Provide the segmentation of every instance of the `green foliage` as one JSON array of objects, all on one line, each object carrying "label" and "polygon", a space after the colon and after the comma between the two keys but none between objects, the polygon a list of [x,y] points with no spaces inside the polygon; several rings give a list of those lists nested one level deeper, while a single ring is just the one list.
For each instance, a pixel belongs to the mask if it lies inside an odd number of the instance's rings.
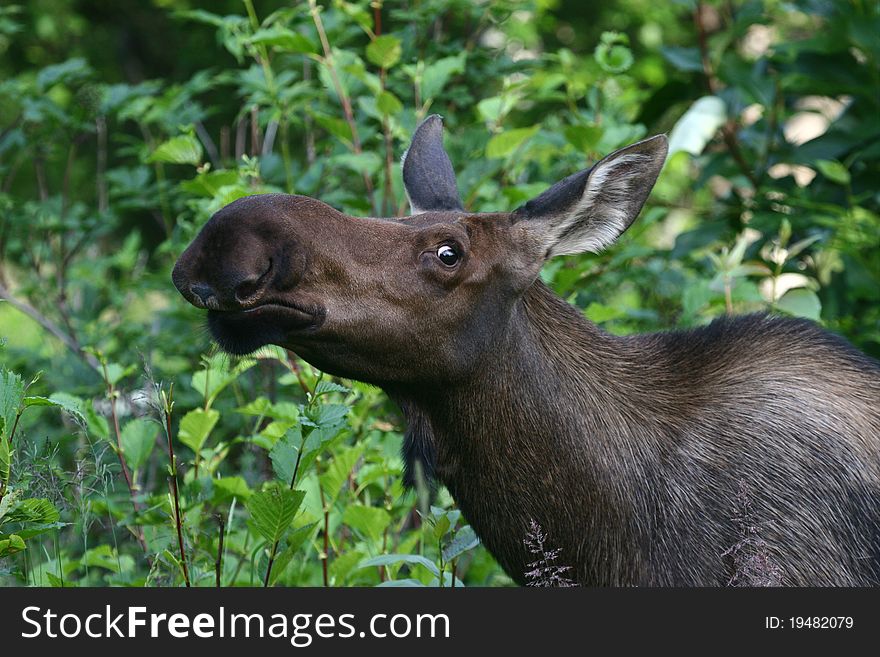
[{"label": "green foliage", "polygon": [[[268,348],[241,360],[212,352],[200,312],[181,301],[168,278],[175,259],[213,212],[244,195],[267,192],[310,194],[350,214],[399,215],[407,210],[398,161],[417,123],[429,113],[442,113],[464,203],[472,211],[508,211],[616,148],[660,131],[670,134],[671,155],[643,214],[617,245],[602,254],[554,259],[545,266],[541,278],[603,328],[619,334],[704,324],[728,312],[770,311],[812,318],[880,357],[880,145],[878,85],[880,14],[875,3],[756,0],[692,3],[432,0],[420,3],[347,2],[259,3],[219,0],[204,10],[188,2],[146,4],[137,17],[110,11],[91,15],[81,2],[53,0],[0,11],[0,340],[0,582],[39,585],[210,585],[219,584],[442,586],[509,584],[442,489],[431,506],[401,488],[401,414],[370,386],[329,379],[281,348]],[[137,47],[118,49],[120,27],[139,35]]]}]

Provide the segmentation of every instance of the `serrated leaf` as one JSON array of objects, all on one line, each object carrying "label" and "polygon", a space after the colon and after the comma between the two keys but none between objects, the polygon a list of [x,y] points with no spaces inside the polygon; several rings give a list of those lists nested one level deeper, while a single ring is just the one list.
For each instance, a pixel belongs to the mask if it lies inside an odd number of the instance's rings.
[{"label": "serrated leaf", "polygon": [[320,477],[320,484],[330,506],[334,503],[342,487],[355,465],[362,455],[365,449],[363,445],[356,445],[337,452],[333,457],[327,469]]},{"label": "serrated leaf", "polygon": [[44,524],[57,522],[60,518],[59,512],[49,500],[44,498],[28,498],[19,501],[6,515],[6,522],[33,523],[37,523]]},{"label": "serrated leaf", "polygon": [[269,454],[274,473],[279,480],[289,485],[293,477],[294,470],[302,443],[301,426],[296,426],[290,428],[281,435],[275,443]]},{"label": "serrated leaf", "polygon": [[108,545],[104,544],[92,549],[86,551],[80,560],[81,565],[91,567],[97,567],[105,569],[115,573],[119,573],[119,561],[117,556],[113,549]]},{"label": "serrated leaf", "polygon": [[256,364],[256,359],[242,359],[234,367],[230,368],[229,359],[221,353],[205,360],[204,368],[193,374],[191,380],[191,386],[205,398],[211,405],[221,391],[233,382],[236,378]]},{"label": "serrated leaf", "polygon": [[251,525],[256,532],[269,543],[273,544],[281,539],[288,530],[304,497],[305,493],[299,490],[292,490],[278,482],[271,482],[261,491],[253,494],[247,503],[247,508],[251,516]]},{"label": "serrated leaf", "polygon": [[0,418],[2,422],[0,426],[0,438],[7,438],[13,427],[15,419],[22,404],[25,390],[25,386],[20,376],[16,373],[3,369],[0,372]]},{"label": "serrated leaf", "polygon": [[7,536],[0,536],[0,558],[9,556],[22,551],[26,549],[24,541],[21,537],[15,534]]},{"label": "serrated leaf", "polygon": [[476,547],[480,542],[473,529],[468,524],[457,531],[454,537],[442,551],[443,561],[448,562],[458,557],[463,553]]},{"label": "serrated leaf", "polygon": [[198,408],[187,413],[180,422],[180,428],[178,433],[178,437],[180,441],[191,449],[197,454],[200,453],[208,436],[213,429],[220,417],[220,413],[213,409],[204,410],[203,408]]},{"label": "serrated leaf", "polygon": [[129,467],[133,471],[139,470],[148,460],[154,448],[156,440],[156,435],[159,429],[158,425],[144,418],[136,418],[126,422],[121,431],[120,440],[124,458]]},{"label": "serrated leaf", "polygon": [[486,156],[490,158],[503,158],[513,153],[524,143],[538,132],[539,126],[535,125],[528,128],[520,128],[509,130],[493,136],[489,141],[486,147]]},{"label": "serrated leaf", "polygon": [[367,559],[361,562],[358,567],[360,569],[370,567],[385,566],[405,563],[412,565],[420,565],[426,568],[434,575],[439,577],[440,573],[439,566],[422,555],[408,554],[388,554]]},{"label": "serrated leaf", "polygon": [[147,159],[149,163],[158,162],[180,164],[200,165],[203,157],[203,147],[197,138],[193,135],[179,135],[168,140],[159,145]]},{"label": "serrated leaf", "polygon": [[270,580],[270,585],[274,585],[284,572],[290,562],[297,552],[310,536],[317,523],[311,523],[295,530],[285,539],[286,547],[276,556]]},{"label": "serrated leaf", "polygon": [[273,405],[268,398],[261,396],[241,407],[234,409],[236,413],[253,416],[266,416]]},{"label": "serrated leaf", "polygon": [[21,490],[11,490],[7,489],[6,493],[2,500],[0,500],[0,524],[2,524],[9,511],[17,502],[21,494]]},{"label": "serrated leaf", "polygon": [[356,504],[347,506],[343,514],[343,522],[350,527],[366,537],[375,544],[380,544],[383,533],[390,523],[391,519],[390,514],[383,508]]},{"label": "serrated leaf", "polygon": [[399,39],[391,35],[384,35],[376,38],[367,46],[366,51],[367,59],[376,66],[386,69],[393,67],[399,61],[402,52],[401,43]]},{"label": "serrated leaf", "polygon": [[821,303],[818,297],[813,291],[803,288],[797,288],[787,292],[779,300],[776,304],[777,308],[795,316],[811,319],[815,321],[819,321],[821,317]]},{"label": "serrated leaf", "polygon": [[347,387],[331,381],[323,380],[317,383],[314,393],[316,397],[327,393],[334,392],[347,393],[351,391],[351,389]]},{"label": "serrated leaf", "polygon": [[48,400],[52,406],[59,408],[71,415],[74,421],[88,429],[88,419],[86,416],[86,405],[84,401],[78,397],[64,392],[56,392],[49,396]]}]

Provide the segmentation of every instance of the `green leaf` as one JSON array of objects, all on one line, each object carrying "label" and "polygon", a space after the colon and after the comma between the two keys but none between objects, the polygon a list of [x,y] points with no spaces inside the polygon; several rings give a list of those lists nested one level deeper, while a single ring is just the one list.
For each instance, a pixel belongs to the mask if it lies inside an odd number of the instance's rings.
[{"label": "green leaf", "polygon": [[178,437],[180,441],[191,449],[197,454],[200,453],[208,436],[213,429],[220,417],[220,413],[213,409],[204,410],[203,408],[198,408],[187,413],[180,422],[180,428],[178,433]]},{"label": "green leaf", "polygon": [[819,321],[821,316],[821,303],[818,297],[813,291],[803,288],[798,288],[789,291],[778,300],[776,304],[777,308],[795,316],[811,319],[815,321]]},{"label": "green leaf", "polygon": [[698,47],[661,47],[660,50],[662,56],[671,63],[673,67],[681,71],[692,72],[702,72],[703,68],[701,56]]},{"label": "green leaf", "polygon": [[314,392],[315,396],[320,396],[327,393],[334,392],[338,392],[346,394],[352,390],[347,387],[331,381],[325,380],[321,380],[317,385]]},{"label": "green leaf", "polygon": [[216,504],[225,503],[234,498],[246,501],[250,498],[253,493],[242,476],[232,476],[212,480],[213,488],[213,496],[212,501]]},{"label": "green leaf", "polygon": [[326,471],[320,477],[320,484],[328,500],[328,504],[332,505],[355,465],[363,454],[365,447],[361,445],[356,445],[337,452],[333,457]]},{"label": "green leaf", "polygon": [[160,162],[178,164],[188,164],[197,166],[201,164],[203,155],[203,148],[196,136],[187,134],[174,137],[160,144],[147,159],[148,162]]},{"label": "green leaf", "polygon": [[821,159],[815,161],[815,165],[824,176],[833,182],[842,185],[849,185],[851,180],[851,176],[847,168],[842,164],[835,160],[827,160]]},{"label": "green leaf", "polygon": [[286,545],[279,553],[276,557],[274,563],[270,581],[270,585],[274,585],[284,572],[290,562],[302,546],[311,535],[318,523],[312,523],[297,529],[287,536],[285,541]]},{"label": "green leaf", "polygon": [[359,153],[347,153],[336,155],[330,158],[331,163],[348,169],[356,173],[361,173],[365,172],[372,175],[379,171],[383,163],[381,157],[373,152],[363,152]]},{"label": "green leaf", "polygon": [[378,584],[377,587],[425,587],[426,585],[417,579],[407,578],[394,580],[387,580]]},{"label": "green leaf", "polygon": [[384,35],[376,38],[367,46],[366,51],[367,59],[376,66],[386,69],[393,67],[399,61],[402,52],[401,43],[399,39],[391,35]]},{"label": "green leaf", "polygon": [[439,577],[440,573],[439,567],[433,562],[421,555],[409,554],[388,554],[367,559],[361,562],[358,567],[359,569],[370,567],[385,566],[404,563],[414,565],[420,565],[426,568],[434,575]]},{"label": "green leaf", "polygon": [[9,556],[22,551],[26,548],[24,541],[21,537],[15,534],[7,536],[0,536],[0,558]]},{"label": "green leaf", "polygon": [[399,113],[403,110],[403,106],[399,99],[392,93],[388,91],[382,91],[376,99],[377,106],[383,115],[395,115]]},{"label": "green leaf", "polygon": [[0,438],[8,438],[24,398],[25,386],[20,376],[16,373],[0,368],[0,421]]},{"label": "green leaf", "polygon": [[439,59],[432,63],[425,66],[421,79],[421,89],[423,101],[435,98],[439,95],[453,74],[460,74],[464,72],[467,55],[466,51],[462,51],[457,55]]},{"label": "green leaf", "polygon": [[204,368],[192,375],[191,386],[206,399],[209,405],[214,401],[221,391],[233,382],[236,378],[256,364],[256,359],[241,359],[234,367],[230,368],[229,358],[223,354],[218,354],[204,360]]},{"label": "green leaf", "polygon": [[317,52],[317,45],[313,43],[310,39],[299,33],[276,24],[271,27],[258,30],[250,37],[251,44],[272,46],[288,52],[313,54]]},{"label": "green leaf", "polygon": [[262,491],[253,494],[247,503],[247,508],[251,516],[251,524],[254,530],[269,543],[273,544],[281,539],[288,530],[304,497],[305,493],[299,490],[291,490],[286,486],[278,482],[269,482]]},{"label": "green leaf", "polygon": [[433,535],[435,541],[439,540],[450,528],[452,524],[448,515],[444,514],[436,518],[433,527]]},{"label": "green leaf", "polygon": [[105,569],[115,573],[119,573],[119,560],[117,554],[109,545],[104,544],[86,551],[80,561],[81,565],[91,567],[96,567]]},{"label": "green leaf", "polygon": [[369,539],[375,544],[380,544],[383,533],[390,523],[391,519],[390,514],[383,508],[356,504],[347,506],[343,514],[343,522],[350,527]]},{"label": "green leaf", "polygon": [[288,429],[278,439],[270,451],[269,455],[275,475],[280,481],[285,482],[289,485],[293,477],[294,470],[302,443],[301,427],[297,425]]},{"label": "green leaf", "polygon": [[137,471],[147,462],[155,446],[158,425],[144,418],[137,418],[127,421],[121,430],[120,441],[125,460],[132,471]]},{"label": "green leaf", "polygon": [[564,134],[568,142],[581,153],[587,153],[595,150],[603,134],[603,129],[595,125],[571,125],[564,128]]},{"label": "green leaf", "polygon": [[86,428],[88,427],[88,421],[85,402],[81,399],[73,395],[63,392],[55,392],[48,399],[49,405],[59,408],[71,415],[75,422]]},{"label": "green leaf", "polygon": [[117,383],[123,378],[134,372],[137,369],[132,365],[125,367],[117,363],[106,363],[107,379],[110,383],[115,385]]},{"label": "green leaf", "polygon": [[535,135],[539,131],[539,126],[535,125],[528,128],[520,128],[509,130],[493,136],[489,141],[486,147],[486,155],[490,158],[503,158],[513,153],[526,141]]},{"label": "green leaf", "polygon": [[59,512],[49,500],[44,498],[28,498],[18,502],[6,515],[6,522],[33,523],[37,523],[44,524],[57,522],[60,518]]},{"label": "green leaf", "polygon": [[623,73],[631,67],[634,61],[631,51],[628,46],[628,39],[626,35],[614,32],[604,32],[601,37],[601,41],[595,49],[594,56],[597,62],[605,72],[615,74]]},{"label": "green leaf", "polygon": [[348,122],[342,119],[313,112],[312,116],[317,123],[328,132],[344,142],[350,144],[353,138],[351,128]]},{"label": "green leaf", "polygon": [[458,557],[463,553],[476,547],[480,542],[473,529],[468,524],[457,531],[456,535],[442,551],[443,561],[448,562]]},{"label": "green leaf", "polygon": [[12,490],[7,488],[5,496],[0,501],[0,524],[6,522],[4,519],[17,502],[21,494],[21,489]]},{"label": "green leaf", "polygon": [[593,322],[597,323],[601,323],[623,317],[627,314],[625,310],[619,307],[605,305],[597,302],[591,302],[586,309],[584,313],[587,318]]}]

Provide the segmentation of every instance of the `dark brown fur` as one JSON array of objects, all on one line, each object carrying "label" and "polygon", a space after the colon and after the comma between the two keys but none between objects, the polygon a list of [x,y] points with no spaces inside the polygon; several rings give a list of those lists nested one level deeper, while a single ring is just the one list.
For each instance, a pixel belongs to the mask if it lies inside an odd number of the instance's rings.
[{"label": "dark brown fur", "polygon": [[[599,329],[537,280],[545,256],[572,252],[614,239],[635,217],[661,166],[666,144],[651,139],[606,158],[593,170],[573,176],[513,214],[470,214],[458,210],[429,211],[403,220],[350,218],[311,198],[275,195],[242,198],[214,216],[175,266],[174,282],[188,300],[208,309],[212,334],[228,352],[245,353],[267,343],[284,345],[324,371],[381,385],[403,410],[409,425],[405,448],[410,483],[417,463],[447,486],[484,543],[514,580],[523,584],[530,555],[523,541],[535,520],[576,582],[587,585],[725,585],[736,578],[734,546],[743,541],[739,507],[745,493],[765,558],[784,585],[880,585],[880,364],[810,322],[762,316],[729,318],[689,331],[615,338]],[[454,175],[451,188],[435,181],[430,193],[409,189],[413,203],[455,205]],[[443,244],[453,244],[462,256],[454,266],[443,265],[436,255]],[[408,185],[418,185],[418,170],[412,168]],[[427,123],[431,139],[437,139],[437,123]],[[437,153],[436,144],[417,153]]]}]

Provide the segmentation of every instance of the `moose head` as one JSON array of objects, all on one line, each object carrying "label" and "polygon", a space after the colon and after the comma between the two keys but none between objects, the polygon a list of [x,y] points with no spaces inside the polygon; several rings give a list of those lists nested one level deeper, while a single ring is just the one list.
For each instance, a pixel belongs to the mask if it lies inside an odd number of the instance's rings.
[{"label": "moose head", "polygon": [[618,238],[636,218],[664,163],[668,145],[664,135],[650,138],[614,152],[590,168],[562,180],[537,197],[510,213],[471,213],[463,209],[450,160],[443,147],[441,117],[432,114],[417,129],[403,161],[403,178],[413,214],[402,218],[365,218],[348,216],[311,197],[278,194],[256,195],[237,200],[215,214],[180,258],[173,271],[173,284],[191,304],[208,310],[208,325],[219,346],[230,353],[245,354],[269,343],[286,347],[323,371],[384,386],[450,382],[466,377],[490,356],[517,310],[518,301],[536,281],[543,263],[552,256],[600,250]]}]

